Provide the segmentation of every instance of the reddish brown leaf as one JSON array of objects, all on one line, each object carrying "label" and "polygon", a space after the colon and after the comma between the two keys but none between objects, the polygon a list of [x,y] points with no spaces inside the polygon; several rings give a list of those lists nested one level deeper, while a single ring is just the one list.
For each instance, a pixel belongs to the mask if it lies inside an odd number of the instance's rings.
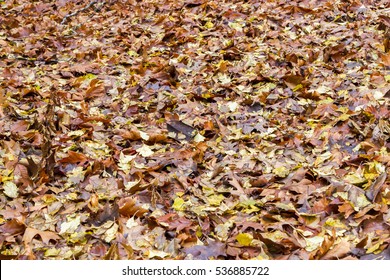
[{"label": "reddish brown leaf", "polygon": [[10,236],[22,234],[24,231],[26,227],[24,224],[17,219],[13,219],[0,226],[0,232],[1,232],[6,235],[12,235]]},{"label": "reddish brown leaf", "polygon": [[87,161],[87,157],[83,154],[71,151],[68,151],[68,156],[58,161],[58,162],[65,163],[78,163],[82,164],[86,162]]},{"label": "reddish brown leaf", "polygon": [[85,97],[88,99],[102,96],[106,93],[105,92],[104,84],[100,81],[96,79],[95,79],[91,81],[91,82],[88,89],[87,89],[85,93]]},{"label": "reddish brown leaf", "polygon": [[119,209],[119,213],[127,217],[130,217],[134,215],[138,217],[140,217],[149,210],[143,208],[139,205],[135,199],[128,197],[125,198],[123,198],[118,201]]}]

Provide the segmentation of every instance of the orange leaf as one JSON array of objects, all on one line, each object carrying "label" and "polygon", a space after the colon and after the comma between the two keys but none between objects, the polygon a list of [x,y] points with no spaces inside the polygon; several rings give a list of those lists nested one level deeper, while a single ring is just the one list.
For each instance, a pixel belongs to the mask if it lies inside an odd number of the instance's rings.
[{"label": "orange leaf", "polygon": [[68,151],[68,157],[64,158],[60,160],[59,161],[59,162],[64,163],[85,163],[83,162],[87,161],[87,157],[83,154],[71,151]]},{"label": "orange leaf", "polygon": [[85,97],[88,99],[89,98],[99,97],[103,95],[104,95],[105,91],[104,84],[99,81],[100,80],[95,79],[91,81],[91,82],[88,89],[87,89],[85,93]]},{"label": "orange leaf", "polygon": [[382,61],[385,66],[390,66],[390,53],[386,53],[388,54],[381,54],[380,56]]}]

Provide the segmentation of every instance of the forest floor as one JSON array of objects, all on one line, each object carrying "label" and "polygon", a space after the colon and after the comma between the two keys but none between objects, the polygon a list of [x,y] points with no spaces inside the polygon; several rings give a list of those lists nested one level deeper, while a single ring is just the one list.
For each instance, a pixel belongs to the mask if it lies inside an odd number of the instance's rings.
[{"label": "forest floor", "polygon": [[390,259],[390,121],[390,6],[387,0],[322,1],[318,0],[291,1],[119,0],[78,1],[74,0],[40,1],[1,0],[0,14],[0,259],[378,259]]}]

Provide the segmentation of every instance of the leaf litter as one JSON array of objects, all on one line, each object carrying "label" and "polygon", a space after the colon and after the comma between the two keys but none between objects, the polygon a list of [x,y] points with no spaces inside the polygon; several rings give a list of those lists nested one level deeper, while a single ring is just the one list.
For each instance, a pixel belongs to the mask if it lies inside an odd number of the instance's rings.
[{"label": "leaf litter", "polygon": [[0,201],[0,259],[389,259],[390,196],[389,165],[390,19],[387,1],[205,1],[56,1],[36,2],[18,0],[0,2]]}]

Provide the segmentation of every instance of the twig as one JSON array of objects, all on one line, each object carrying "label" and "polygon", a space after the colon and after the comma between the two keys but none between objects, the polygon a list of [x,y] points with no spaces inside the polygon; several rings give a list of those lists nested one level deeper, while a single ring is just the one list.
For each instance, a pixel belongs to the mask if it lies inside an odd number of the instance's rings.
[{"label": "twig", "polygon": [[66,24],[64,23],[68,20],[67,19],[76,15],[81,12],[83,12],[90,8],[92,6],[97,3],[97,1],[93,1],[91,2],[83,8],[80,9],[76,11],[65,16],[61,22],[61,25]]},{"label": "twig", "polygon": [[21,56],[17,56],[12,54],[8,55],[0,55],[0,58],[3,59],[14,60],[25,61],[33,63],[53,64],[54,64],[62,62],[67,62],[71,61],[71,58],[67,59],[40,59],[32,57]]}]

